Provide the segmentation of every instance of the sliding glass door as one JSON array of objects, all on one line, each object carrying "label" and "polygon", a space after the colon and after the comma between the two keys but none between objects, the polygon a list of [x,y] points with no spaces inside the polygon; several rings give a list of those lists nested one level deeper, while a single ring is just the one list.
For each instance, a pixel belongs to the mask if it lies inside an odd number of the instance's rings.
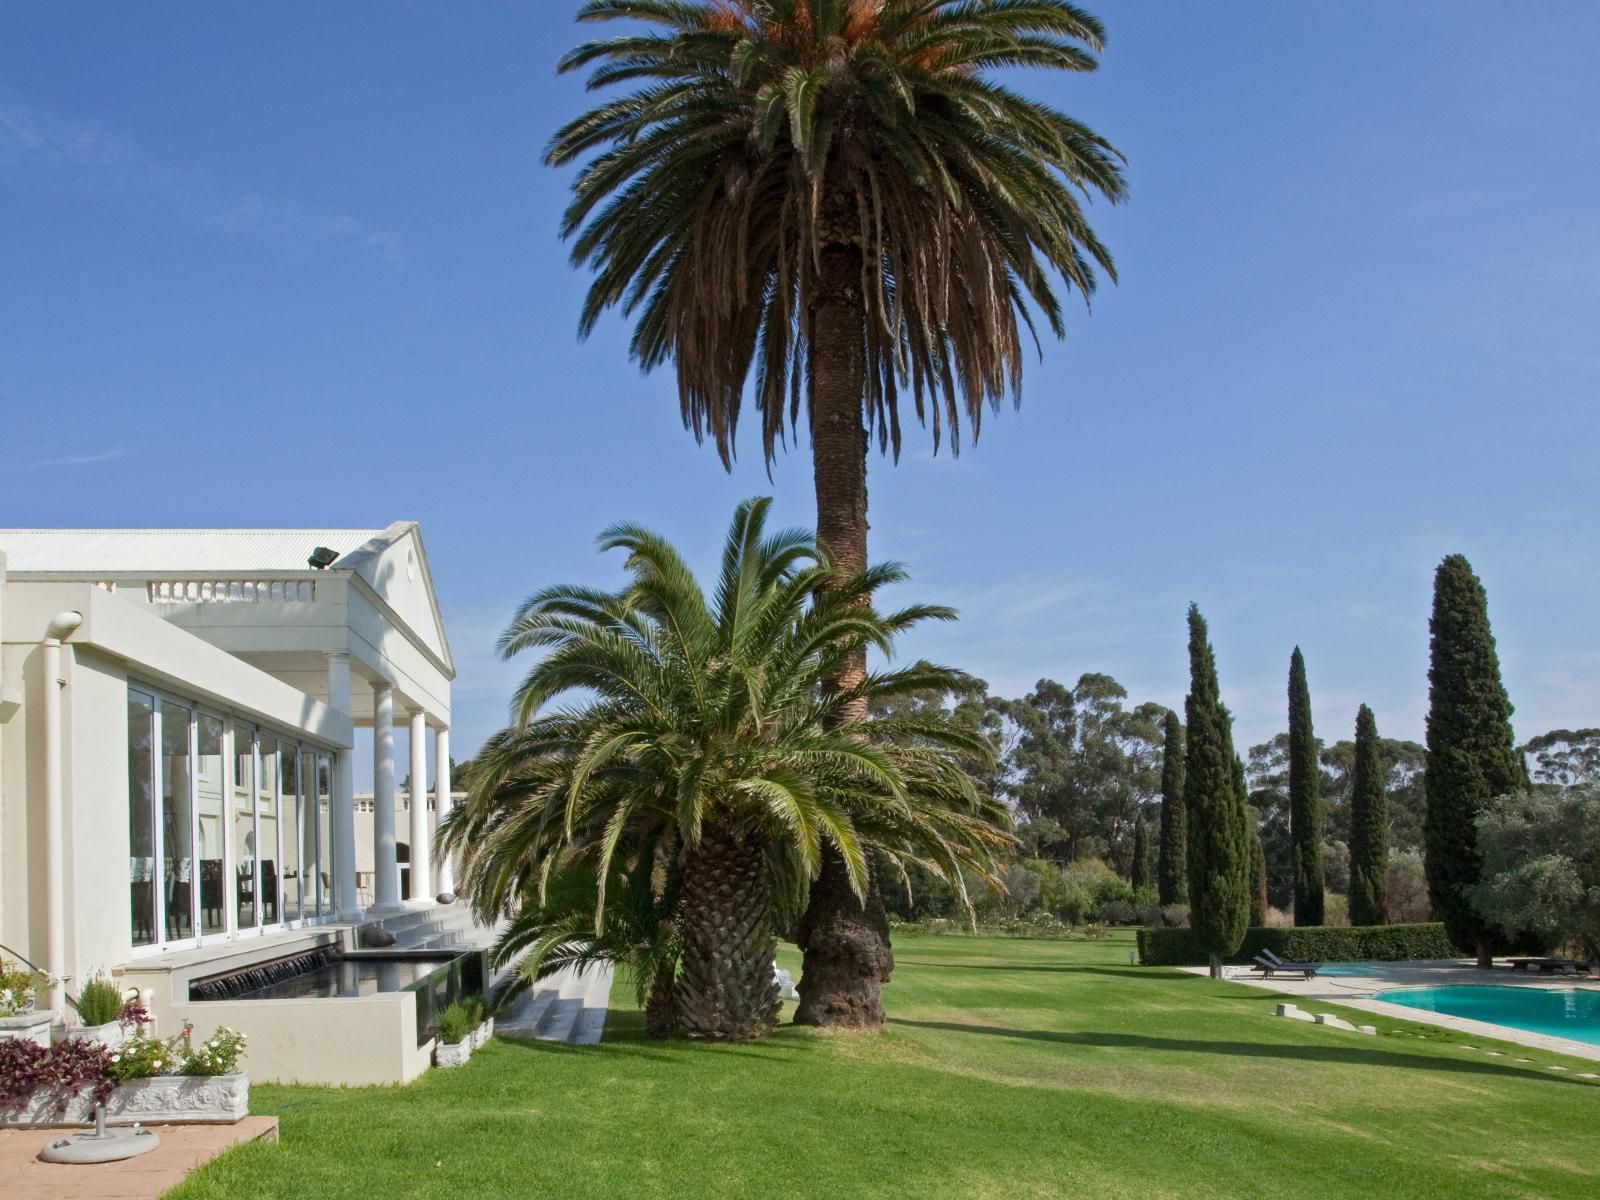
[{"label": "sliding glass door", "polygon": [[331,836],[331,755],[240,720],[233,721],[230,753],[227,721],[151,689],[135,686],[128,691],[128,799],[130,936],[135,949],[171,949],[332,916],[335,872]]}]

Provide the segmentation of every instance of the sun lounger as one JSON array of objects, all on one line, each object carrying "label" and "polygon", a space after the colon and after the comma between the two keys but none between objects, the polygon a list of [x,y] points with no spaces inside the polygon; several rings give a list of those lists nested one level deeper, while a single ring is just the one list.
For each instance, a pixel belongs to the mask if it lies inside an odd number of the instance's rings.
[{"label": "sun lounger", "polygon": [[1308,980],[1315,976],[1322,964],[1318,963],[1299,963],[1287,962],[1268,949],[1265,949],[1253,959],[1252,970],[1260,970],[1269,978],[1278,973],[1301,974],[1303,978]]}]

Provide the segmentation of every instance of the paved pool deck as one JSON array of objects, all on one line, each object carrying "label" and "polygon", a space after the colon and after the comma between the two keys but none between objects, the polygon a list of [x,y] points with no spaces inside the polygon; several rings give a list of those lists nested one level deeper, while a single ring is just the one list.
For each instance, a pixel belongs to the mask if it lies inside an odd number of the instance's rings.
[{"label": "paved pool deck", "polygon": [[[1505,1026],[1442,1014],[1373,999],[1376,992],[1400,988],[1487,984],[1549,990],[1578,989],[1600,991],[1600,981],[1580,976],[1541,976],[1513,970],[1507,964],[1497,964],[1492,971],[1478,970],[1472,960],[1453,960],[1360,964],[1365,970],[1362,974],[1317,976],[1309,980],[1282,975],[1268,980],[1242,966],[1227,966],[1224,973],[1228,980],[1295,998],[1301,1008],[1315,1013],[1315,1001],[1336,1004],[1386,1017],[1449,1029],[1461,1033],[1600,1062],[1600,1045],[1540,1034]],[[1191,974],[1206,975],[1207,968],[1181,968]],[[1338,964],[1341,969],[1357,964]]]},{"label": "paved pool deck", "polygon": [[73,1131],[61,1129],[0,1129],[0,1195],[6,1200],[155,1200],[205,1163],[231,1147],[258,1140],[277,1141],[278,1118],[253,1115],[235,1124],[149,1125],[161,1137],[161,1143],[154,1151],[126,1161],[94,1165],[71,1165],[41,1162],[37,1156],[47,1142]]}]

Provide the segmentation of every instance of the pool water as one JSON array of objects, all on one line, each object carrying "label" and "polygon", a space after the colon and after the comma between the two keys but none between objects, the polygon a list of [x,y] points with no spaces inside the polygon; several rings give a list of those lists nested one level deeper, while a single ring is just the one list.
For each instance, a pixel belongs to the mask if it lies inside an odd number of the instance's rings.
[{"label": "pool water", "polygon": [[1399,1005],[1504,1026],[1540,1034],[1600,1045],[1600,990],[1555,989],[1485,985],[1467,985],[1382,991],[1372,998]]}]

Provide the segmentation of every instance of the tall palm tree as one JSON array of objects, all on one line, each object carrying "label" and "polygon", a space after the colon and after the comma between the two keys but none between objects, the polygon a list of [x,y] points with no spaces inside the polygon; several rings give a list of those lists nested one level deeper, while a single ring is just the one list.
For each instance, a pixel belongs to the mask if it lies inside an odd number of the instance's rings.
[{"label": "tall palm tree", "polygon": [[[966,768],[993,761],[988,743],[938,712],[886,717],[851,716],[866,703],[953,684],[956,673],[925,665],[864,675],[847,689],[824,689],[845,661],[871,644],[888,653],[900,633],[926,620],[952,618],[949,609],[922,605],[882,614],[870,604],[874,589],[905,578],[898,566],[879,566],[846,578],[807,532],[765,533],[770,499],[742,503],[730,529],[715,595],[708,599],[679,555],[662,539],[633,525],[616,526],[601,535],[602,548],[627,550],[631,580],[619,593],[562,585],[533,595],[500,640],[503,653],[547,649],[515,694],[515,724],[493,737],[476,761],[469,798],[445,822],[443,848],[462,857],[462,891],[486,920],[523,914],[510,936],[533,948],[538,963],[610,956],[643,965],[650,1010],[686,1037],[741,1041],[770,1031],[779,1007],[773,968],[773,907],[821,869],[825,846],[838,855],[857,900],[866,893],[869,849],[907,873],[913,865],[931,871],[964,895],[963,869],[994,883],[994,853],[1010,844],[1002,810],[975,788]],[[593,926],[579,939],[558,892],[581,870],[593,881]]]},{"label": "tall palm tree", "polygon": [[[868,564],[866,461],[869,442],[899,455],[902,394],[909,393],[916,417],[958,452],[963,417],[976,438],[984,408],[1020,398],[1024,333],[1033,337],[1038,314],[1058,338],[1065,330],[1055,280],[1088,298],[1100,270],[1115,279],[1113,261],[1084,218],[1083,200],[1124,196],[1119,152],[1082,124],[999,83],[991,72],[1011,67],[1091,72],[1105,36],[1098,19],[1063,0],[590,0],[578,12],[580,22],[632,21],[628,33],[583,44],[562,59],[562,71],[592,68],[590,88],[632,87],[562,127],[546,152],[552,165],[586,160],[563,224],[576,260],[596,272],[580,321],[585,334],[612,305],[635,319],[632,353],[646,370],[674,362],[684,422],[698,439],[710,434],[725,465],[731,465],[742,396],[751,381],[767,462],[797,429],[804,398],[813,462],[818,534],[844,576]],[[801,930],[806,957],[800,1019],[829,1025],[881,1022],[878,988],[893,966],[881,906],[865,907],[847,882],[845,862],[830,853]],[[866,670],[864,654],[844,662],[833,686],[850,693]]]}]

